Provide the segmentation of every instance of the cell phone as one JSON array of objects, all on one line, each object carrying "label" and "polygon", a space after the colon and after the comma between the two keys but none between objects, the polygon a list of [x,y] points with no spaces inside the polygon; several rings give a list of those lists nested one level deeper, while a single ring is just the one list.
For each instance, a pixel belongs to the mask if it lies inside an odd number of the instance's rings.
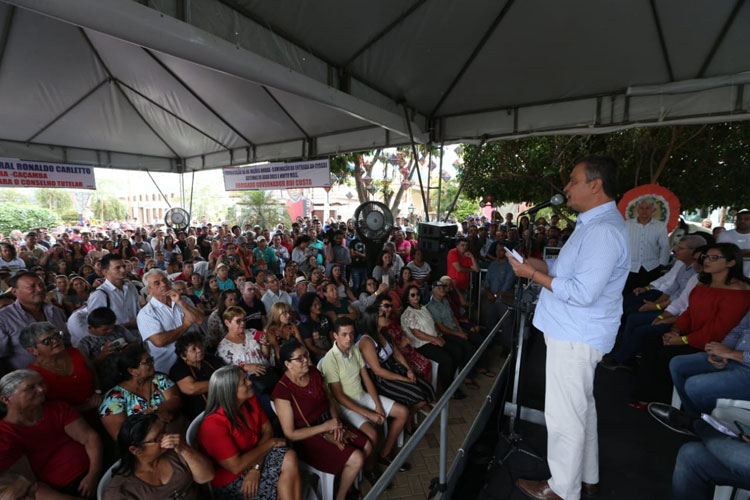
[{"label": "cell phone", "polygon": [[390,275],[386,274],[385,273],[382,277],[382,283],[386,285],[390,285]]},{"label": "cell phone", "polygon": [[741,436],[745,436],[750,437],[750,426],[739,421],[735,420],[734,422],[735,426],[739,429],[740,433]]}]

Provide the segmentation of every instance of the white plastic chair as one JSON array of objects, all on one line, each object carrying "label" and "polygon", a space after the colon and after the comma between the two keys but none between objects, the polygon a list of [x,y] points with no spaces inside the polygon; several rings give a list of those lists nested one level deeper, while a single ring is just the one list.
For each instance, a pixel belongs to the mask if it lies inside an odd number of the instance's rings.
[{"label": "white plastic chair", "polygon": [[104,492],[111,481],[113,472],[120,464],[120,460],[117,460],[104,474],[101,478],[98,484],[97,489],[97,500],[102,500]]},{"label": "white plastic chair", "polygon": [[750,497],[750,491],[737,489],[731,486],[724,485],[722,486],[716,486],[714,495],[713,500],[748,500]]},{"label": "white plastic chair", "polygon": [[203,420],[206,412],[200,412],[190,424],[187,430],[186,435],[186,441],[188,445],[194,448],[197,448],[198,440],[198,431]]}]

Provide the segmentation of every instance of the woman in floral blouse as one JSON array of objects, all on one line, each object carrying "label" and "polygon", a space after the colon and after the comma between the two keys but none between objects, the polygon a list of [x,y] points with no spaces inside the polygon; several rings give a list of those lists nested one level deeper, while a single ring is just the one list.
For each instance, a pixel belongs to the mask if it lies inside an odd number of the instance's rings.
[{"label": "woman in floral blouse", "polygon": [[180,399],[179,392],[174,383],[165,374],[154,372],[154,359],[141,343],[122,352],[116,359],[119,383],[107,392],[99,408],[99,412],[103,425],[112,438],[116,440],[120,428],[128,415],[155,412],[163,422],[171,422],[177,417],[180,407]]}]

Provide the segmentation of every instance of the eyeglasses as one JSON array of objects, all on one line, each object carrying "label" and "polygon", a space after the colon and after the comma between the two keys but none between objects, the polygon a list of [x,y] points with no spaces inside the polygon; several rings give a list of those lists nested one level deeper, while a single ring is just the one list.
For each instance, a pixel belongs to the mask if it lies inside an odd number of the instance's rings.
[{"label": "eyeglasses", "polygon": [[289,361],[297,361],[301,362],[305,360],[308,362],[310,362],[310,354],[308,353],[304,353],[306,354],[300,354],[302,355],[292,358],[290,358]]},{"label": "eyeglasses", "polygon": [[145,366],[154,364],[154,358],[150,356],[149,357],[139,362],[139,366],[141,365]]},{"label": "eyeglasses", "polygon": [[53,342],[60,341],[62,340],[63,336],[62,332],[56,332],[48,337],[43,339],[39,341],[39,343],[45,346],[50,346]]},{"label": "eyeglasses", "polygon": [[721,255],[704,255],[699,258],[700,262],[701,261],[709,260],[714,262],[720,259],[724,259],[727,258]]}]

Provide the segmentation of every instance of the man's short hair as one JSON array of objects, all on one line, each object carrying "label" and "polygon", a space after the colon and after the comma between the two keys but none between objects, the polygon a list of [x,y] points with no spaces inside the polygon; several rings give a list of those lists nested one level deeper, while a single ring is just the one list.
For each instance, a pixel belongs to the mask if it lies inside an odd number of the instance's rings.
[{"label": "man's short hair", "polygon": [[30,277],[34,279],[41,280],[41,278],[35,272],[31,271],[23,271],[19,272],[9,280],[9,284],[10,288],[17,288],[17,282],[22,278],[26,277]]},{"label": "man's short hair", "polygon": [[142,280],[143,285],[148,289],[149,285],[148,280],[149,277],[157,274],[163,277],[168,279],[168,276],[166,272],[160,269],[156,268],[152,268],[143,275]]},{"label": "man's short hair", "polygon": [[607,196],[614,199],[616,195],[617,183],[617,172],[618,168],[614,159],[605,155],[588,155],[578,160],[575,165],[585,163],[585,174],[586,182],[591,182],[598,179],[602,179],[602,189]]},{"label": "man's short hair", "polygon": [[351,318],[347,317],[339,317],[334,323],[333,327],[333,331],[338,334],[341,327],[350,326],[355,327],[355,322]]},{"label": "man's short hair", "polygon": [[466,242],[468,245],[468,239],[465,237],[458,237],[456,240],[456,245],[457,245],[462,242]]},{"label": "man's short hair", "polygon": [[112,261],[123,260],[122,256],[118,254],[106,254],[100,259],[101,267],[106,270],[109,269],[110,263]]},{"label": "man's short hair", "polygon": [[693,234],[695,235],[688,235],[683,237],[680,241],[685,243],[689,249],[695,249],[702,246],[706,245],[707,243],[706,239],[702,236]]},{"label": "man's short hair", "polygon": [[115,314],[109,307],[100,307],[88,313],[87,323],[90,327],[97,328],[104,326],[116,324],[117,319]]}]

